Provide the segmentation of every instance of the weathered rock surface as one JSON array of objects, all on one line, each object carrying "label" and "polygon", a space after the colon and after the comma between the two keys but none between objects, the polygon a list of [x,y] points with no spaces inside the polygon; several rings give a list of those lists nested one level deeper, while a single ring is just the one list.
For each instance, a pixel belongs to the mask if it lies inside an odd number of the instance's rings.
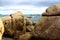
[{"label": "weathered rock surface", "polygon": [[4,31],[4,26],[2,21],[0,17],[0,40],[2,40],[2,38]]},{"label": "weathered rock surface", "polygon": [[[47,7],[46,13],[42,14],[43,15],[38,21],[36,24],[36,27],[32,33],[34,37],[35,35],[36,39],[37,37],[46,39],[51,40],[49,39],[54,40],[60,40],[60,10],[59,9],[60,5],[55,5],[53,6],[52,6],[48,8]],[[56,8],[56,9],[55,10],[55,8]]]},{"label": "weathered rock surface", "polygon": [[18,31],[20,33],[23,31],[24,33],[25,29],[24,31],[23,29],[24,23],[24,17],[22,13],[18,11],[18,12],[11,14],[8,16],[2,17],[3,25],[4,23],[5,31],[4,36],[11,37],[17,36],[15,35],[17,34],[18,36],[18,33],[15,33]]},{"label": "weathered rock surface", "polygon": [[[5,34],[7,34],[11,36],[12,36],[14,32],[13,33],[12,24],[11,17],[10,16],[6,16],[1,18],[3,22],[5,30]],[[11,31],[12,31],[12,32],[11,33]]]},{"label": "weathered rock surface", "polygon": [[51,16],[47,17],[45,16],[43,17],[37,22],[36,29],[33,31],[36,32],[36,36],[38,36],[42,38],[53,39],[60,39],[60,23],[59,19],[60,21],[60,16],[53,16],[49,17]]},{"label": "weathered rock surface", "polygon": [[25,20],[26,22],[26,26],[31,25],[33,24],[30,18],[27,17]]},{"label": "weathered rock surface", "polygon": [[12,19],[13,29],[22,30],[22,29],[24,25],[24,18],[22,13],[18,11],[18,12],[15,13],[10,15]]},{"label": "weathered rock surface", "polygon": [[32,35],[28,32],[27,32],[24,34],[19,36],[18,40],[29,40],[30,39]]},{"label": "weathered rock surface", "polygon": [[15,40],[11,38],[6,38],[4,36],[2,40]]},{"label": "weathered rock surface", "polygon": [[25,27],[28,29],[26,31],[28,30],[30,32],[34,30],[35,26],[31,25]]},{"label": "weathered rock surface", "polygon": [[41,15],[48,15],[46,16],[53,15],[51,16],[58,15],[60,14],[60,4],[56,4],[58,5],[55,5],[48,7],[44,13]]},{"label": "weathered rock surface", "polygon": [[8,27],[9,29],[12,25],[11,17],[10,16],[6,16],[1,18],[4,24],[4,27],[7,28]]}]

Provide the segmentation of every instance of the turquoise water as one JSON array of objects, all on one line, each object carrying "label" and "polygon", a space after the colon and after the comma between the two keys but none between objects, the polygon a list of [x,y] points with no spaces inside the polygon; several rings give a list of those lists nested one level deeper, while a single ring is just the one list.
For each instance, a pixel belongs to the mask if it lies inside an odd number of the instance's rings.
[{"label": "turquoise water", "polygon": [[6,16],[8,15],[4,15],[0,14],[0,18]]},{"label": "turquoise water", "polygon": [[31,21],[34,22],[38,21],[41,17],[41,15],[39,14],[35,14],[37,15],[24,15],[24,18],[26,18],[30,16],[31,18],[32,16]]}]

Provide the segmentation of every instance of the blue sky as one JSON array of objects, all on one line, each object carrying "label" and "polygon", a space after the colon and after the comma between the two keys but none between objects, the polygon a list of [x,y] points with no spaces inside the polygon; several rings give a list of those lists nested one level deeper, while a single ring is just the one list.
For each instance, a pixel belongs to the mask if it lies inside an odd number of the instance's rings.
[{"label": "blue sky", "polygon": [[0,0],[0,14],[9,14],[14,12],[19,11],[23,12],[23,14],[42,14],[42,12],[44,12],[47,7],[55,4],[60,4],[60,1],[58,0]]}]

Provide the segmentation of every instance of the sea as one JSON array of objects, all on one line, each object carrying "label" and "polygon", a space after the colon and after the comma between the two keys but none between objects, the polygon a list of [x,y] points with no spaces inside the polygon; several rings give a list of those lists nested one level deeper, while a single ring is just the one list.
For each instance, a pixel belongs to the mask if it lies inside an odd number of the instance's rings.
[{"label": "sea", "polygon": [[26,14],[25,16],[24,14],[24,19],[27,19],[25,18],[30,17],[30,20],[33,22],[37,22],[42,16],[39,14]]}]

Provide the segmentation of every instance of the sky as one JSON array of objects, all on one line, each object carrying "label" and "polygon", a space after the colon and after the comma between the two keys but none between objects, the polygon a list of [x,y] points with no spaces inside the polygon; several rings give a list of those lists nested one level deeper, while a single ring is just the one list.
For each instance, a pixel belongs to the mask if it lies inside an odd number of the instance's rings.
[{"label": "sky", "polygon": [[9,14],[13,13],[17,11],[20,11],[24,14],[41,14],[50,6],[56,4],[60,4],[60,1],[58,0],[0,0],[0,14],[8,15]]}]

